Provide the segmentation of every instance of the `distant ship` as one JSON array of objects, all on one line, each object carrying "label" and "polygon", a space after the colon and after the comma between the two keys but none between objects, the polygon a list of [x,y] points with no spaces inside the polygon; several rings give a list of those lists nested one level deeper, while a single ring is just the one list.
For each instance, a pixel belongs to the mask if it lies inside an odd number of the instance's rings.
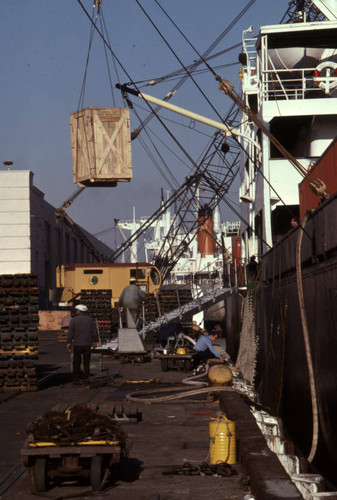
[{"label": "distant ship", "polygon": [[[182,253],[164,282],[165,285],[191,285],[195,296],[201,294],[209,288],[210,284],[221,287],[225,280],[228,285],[231,275],[235,278],[235,272],[231,273],[234,263],[232,257],[233,253],[241,261],[241,250],[240,221],[231,221],[221,222],[219,206],[217,206],[212,210],[198,201],[196,204],[195,217],[198,223],[190,236],[190,243]],[[168,209],[151,226],[150,234],[147,234],[144,238],[143,244],[146,262],[154,263],[159,255],[173,254],[186,237],[186,231],[183,226],[176,232],[172,232],[172,227],[176,224],[177,216]],[[147,217],[136,219],[134,210],[133,220],[116,220],[116,227],[120,229],[125,239],[124,231],[129,231],[133,234],[147,221]],[[223,321],[225,315],[224,302],[213,308],[210,308],[198,317],[198,321],[203,324],[203,318],[213,321]],[[139,253],[140,239],[135,239],[130,247],[129,254],[127,258],[130,262],[137,262],[140,258]],[[224,254],[228,256],[224,266]]]}]

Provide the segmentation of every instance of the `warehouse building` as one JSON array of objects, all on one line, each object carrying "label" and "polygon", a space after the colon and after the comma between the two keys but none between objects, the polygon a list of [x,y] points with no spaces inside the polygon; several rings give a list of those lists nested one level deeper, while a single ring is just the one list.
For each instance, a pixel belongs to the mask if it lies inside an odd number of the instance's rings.
[{"label": "warehouse building", "polygon": [[72,227],[63,219],[56,216],[54,207],[44,199],[44,193],[33,185],[33,172],[28,170],[10,170],[0,172],[0,275],[13,274],[37,273],[38,279],[40,308],[50,308],[52,297],[49,292],[56,287],[56,271],[58,265],[80,262],[86,263],[101,261],[108,261],[112,253],[112,249],[80,227],[76,225]]}]

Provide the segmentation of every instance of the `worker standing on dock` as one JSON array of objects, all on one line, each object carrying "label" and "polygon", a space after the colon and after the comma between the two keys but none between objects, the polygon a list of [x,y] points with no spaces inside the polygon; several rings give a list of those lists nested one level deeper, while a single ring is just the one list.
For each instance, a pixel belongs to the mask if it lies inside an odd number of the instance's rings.
[{"label": "worker standing on dock", "polygon": [[218,358],[220,362],[224,361],[219,352],[213,347],[213,343],[215,342],[218,337],[218,330],[214,330],[206,335],[201,336],[193,347],[193,350],[197,352],[193,356],[193,362],[194,368],[202,361],[206,361],[211,358]]},{"label": "worker standing on dock", "polygon": [[83,358],[84,381],[89,380],[90,370],[91,347],[97,348],[98,337],[96,327],[93,319],[85,313],[89,310],[86,305],[80,304],[75,306],[76,314],[70,321],[67,342],[67,348],[69,352],[73,351],[73,384],[81,384],[80,374],[81,362]]},{"label": "worker standing on dock", "polygon": [[137,321],[141,306],[144,301],[146,297],[145,293],[137,286],[135,278],[130,278],[130,284],[124,288],[120,296],[119,301],[119,307],[126,308],[127,314],[127,328],[136,328]]}]

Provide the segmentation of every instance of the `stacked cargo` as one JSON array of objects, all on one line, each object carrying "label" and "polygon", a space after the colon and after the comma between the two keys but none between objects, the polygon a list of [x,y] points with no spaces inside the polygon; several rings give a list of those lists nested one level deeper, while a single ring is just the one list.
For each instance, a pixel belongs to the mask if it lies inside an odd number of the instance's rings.
[{"label": "stacked cargo", "polygon": [[[144,305],[145,307],[145,317],[146,323],[150,323],[151,321],[155,321],[158,317],[162,316],[176,309],[178,309],[185,304],[193,301],[192,293],[190,287],[184,285],[171,287],[170,285],[163,285],[157,295],[152,294],[148,294]],[[188,321],[183,321],[179,322],[184,333],[189,334],[192,330],[192,318]],[[147,333],[147,340],[151,342],[155,342],[157,337],[157,332]]]},{"label": "stacked cargo", "polygon": [[37,276],[30,274],[18,274],[14,275],[0,275],[0,392],[13,390],[26,391],[37,390],[37,379],[35,361],[38,357],[38,326],[39,318],[38,314],[39,304]]},{"label": "stacked cargo", "polygon": [[69,325],[71,319],[71,315],[70,311],[66,313],[66,315],[62,318],[61,323],[61,328],[57,333],[57,338],[59,342],[65,342],[67,341]]},{"label": "stacked cargo", "polygon": [[[88,290],[82,289],[80,302],[88,307],[88,313],[95,321],[99,333],[101,344],[111,340],[111,331],[112,327],[111,314],[111,305],[112,291],[107,289],[97,290]],[[78,298],[76,302],[79,302]]]},{"label": "stacked cargo", "polygon": [[160,307],[160,313],[163,314],[167,313],[175,309],[177,309],[185,304],[193,301],[192,294],[190,287],[183,286],[171,288],[168,286],[163,286],[160,290],[158,296]]},{"label": "stacked cargo", "polygon": [[169,285],[161,287],[156,298],[153,294],[149,294],[145,302],[145,318],[147,322],[154,321],[157,317],[179,308],[185,304],[193,301],[192,293],[190,287],[182,286],[180,287],[176,286],[171,288]]}]

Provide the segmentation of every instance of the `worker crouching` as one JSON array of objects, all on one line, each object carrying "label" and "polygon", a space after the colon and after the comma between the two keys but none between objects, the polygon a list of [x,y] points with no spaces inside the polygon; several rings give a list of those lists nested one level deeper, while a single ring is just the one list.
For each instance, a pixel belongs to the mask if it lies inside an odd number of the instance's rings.
[{"label": "worker crouching", "polygon": [[193,368],[197,367],[201,362],[205,362],[209,359],[216,358],[222,363],[224,360],[220,353],[215,349],[213,345],[218,337],[218,330],[214,330],[206,335],[201,336],[193,347],[193,350],[197,352],[193,356]]},{"label": "worker crouching", "polygon": [[93,319],[85,313],[88,311],[87,306],[80,304],[75,307],[76,315],[71,320],[69,326],[67,342],[67,348],[69,352],[73,351],[73,383],[77,384],[81,383],[81,363],[83,359],[84,382],[88,380],[90,375],[90,366],[91,350],[92,346],[96,349],[98,338],[96,327]]}]

